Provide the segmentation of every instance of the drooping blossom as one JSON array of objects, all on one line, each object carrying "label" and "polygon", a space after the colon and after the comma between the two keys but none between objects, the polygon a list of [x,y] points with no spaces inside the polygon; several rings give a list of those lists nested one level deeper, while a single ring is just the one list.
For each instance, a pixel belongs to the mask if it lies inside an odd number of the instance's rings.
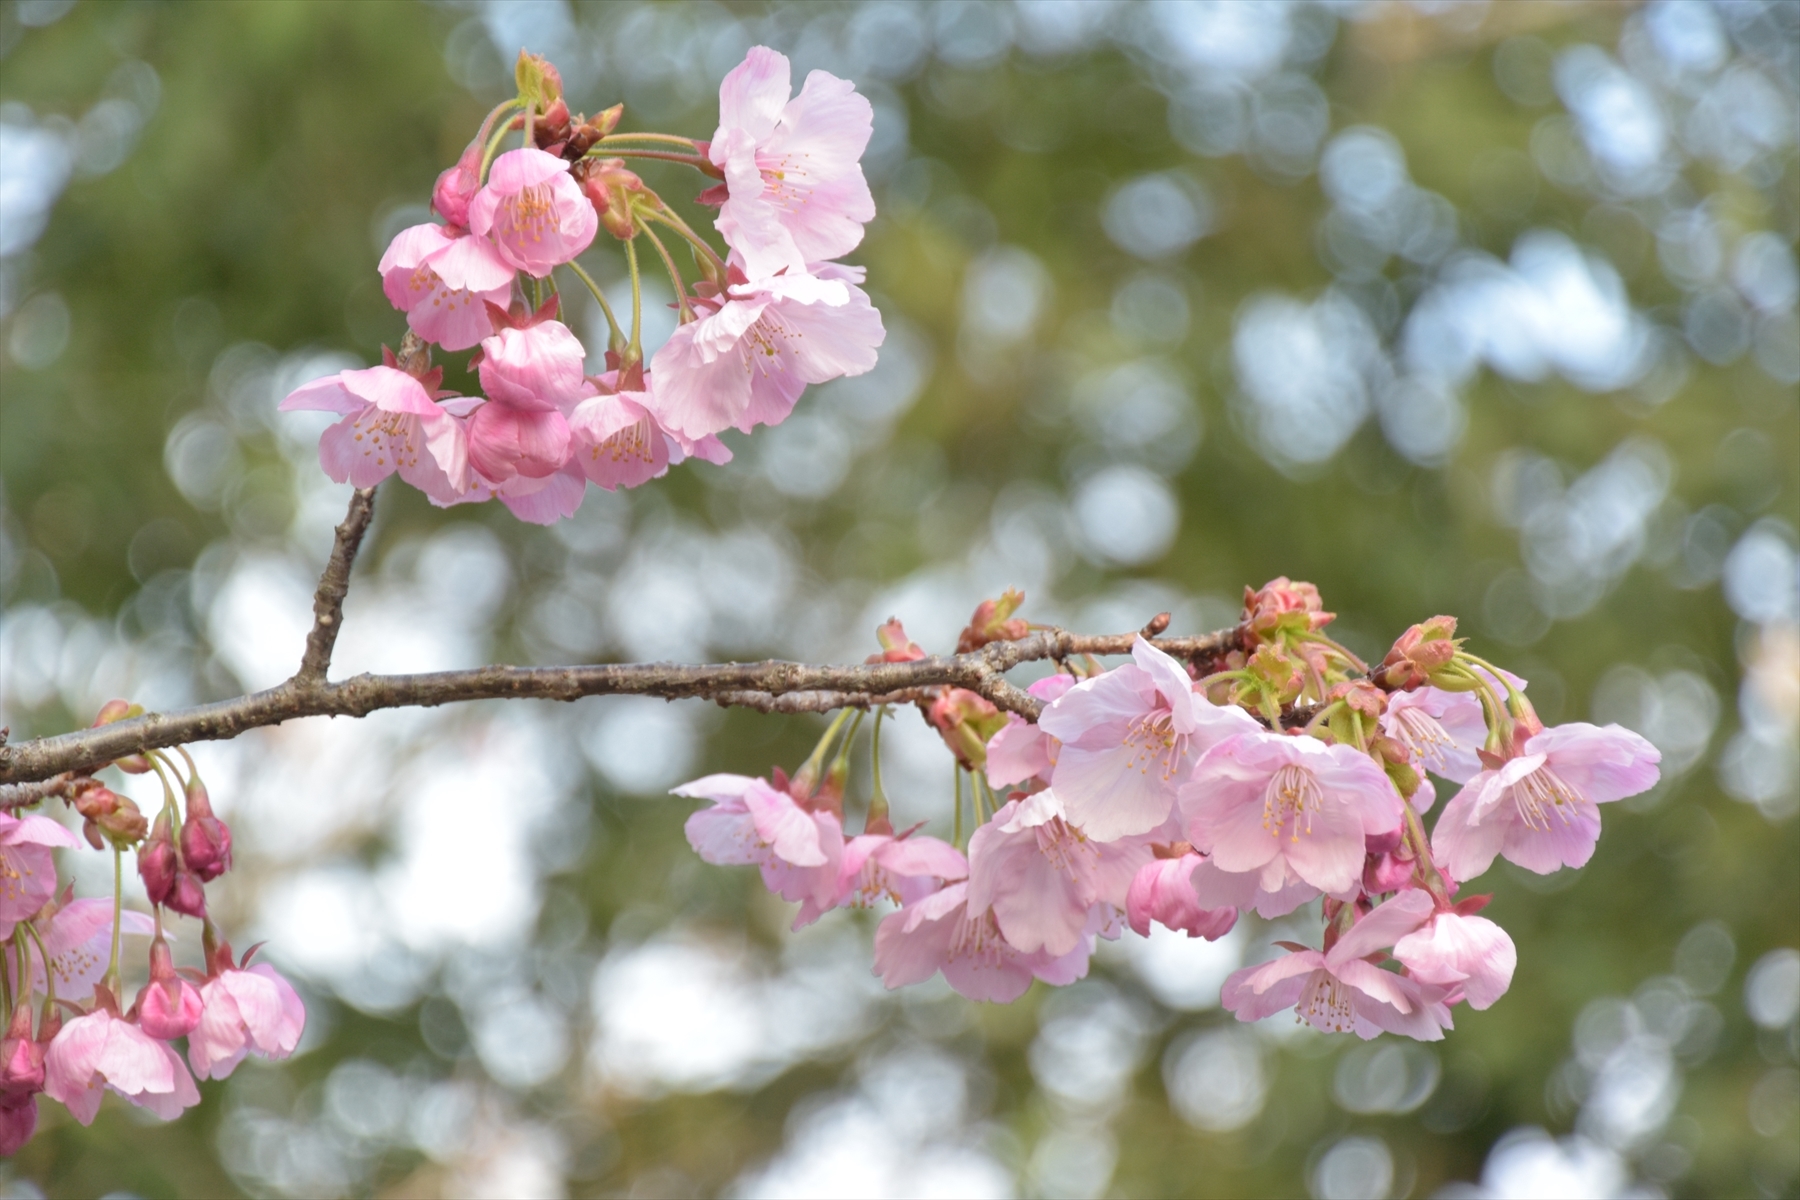
[{"label": "drooping blossom", "polygon": [[791,273],[750,279],[735,271],[732,283],[722,295],[695,301],[700,317],[677,328],[652,359],[658,421],[680,438],[697,439],[735,427],[746,433],[759,424],[774,425],[784,420],[806,386],[870,371],[886,334],[880,316],[858,285],[862,280],[862,269],[824,265],[809,273]]},{"label": "drooping blossom", "polygon": [[883,833],[865,833],[848,840],[842,852],[835,904],[867,908],[883,900],[900,906],[916,903],[949,883],[964,880],[969,876],[969,863],[961,852],[942,840],[923,835],[899,836]]},{"label": "drooping blossom", "polygon": [[1216,745],[1198,762],[1190,782],[1181,788],[1182,810],[1190,840],[1221,872],[1256,874],[1259,891],[1277,893],[1299,881],[1341,899],[1357,890],[1364,863],[1366,838],[1395,830],[1401,822],[1401,800],[1385,773],[1370,757],[1347,745],[1328,745],[1314,738],[1257,732],[1240,735]]},{"label": "drooping blossom", "polygon": [[671,463],[671,440],[653,416],[652,381],[647,375],[639,390],[618,390],[616,371],[589,381],[595,394],[580,401],[567,418],[573,440],[572,457],[588,479],[605,490],[635,487],[665,473]]},{"label": "drooping blossom", "polygon": [[[304,1030],[306,1015],[303,1003],[292,985],[267,963],[223,968],[199,990],[204,1010],[198,1024],[188,1036],[189,1060],[198,1078],[223,1079],[250,1053],[268,1059],[280,1059],[292,1054]],[[221,959],[230,962],[230,952],[225,948]]]},{"label": "drooping blossom", "polygon": [[1432,897],[1420,891],[1405,891],[1384,903],[1358,921],[1327,951],[1299,949],[1273,961],[1235,971],[1222,987],[1221,1003],[1242,1021],[1256,1021],[1293,1007],[1299,1019],[1324,1032],[1353,1032],[1366,1041],[1385,1031],[1425,1041],[1438,1041],[1453,1023],[1443,988],[1385,969],[1366,960],[1418,926],[1432,908]]},{"label": "drooping blossom", "polygon": [[1153,831],[1169,817],[1177,793],[1201,754],[1230,736],[1262,728],[1240,707],[1215,705],[1197,693],[1183,665],[1141,637],[1133,645],[1133,662],[1079,683],[1042,711],[1039,728],[1062,742],[1052,779],[1070,818],[1096,840],[1105,841]]},{"label": "drooping blossom", "polygon": [[1297,876],[1287,875],[1280,885],[1266,889],[1262,886],[1265,872],[1257,871],[1238,873],[1222,870],[1209,858],[1203,858],[1193,869],[1189,878],[1196,895],[1196,902],[1204,910],[1235,909],[1241,911],[1253,910],[1266,919],[1275,919],[1287,915],[1320,895],[1320,890]]},{"label": "drooping blossom", "polygon": [[1123,909],[1135,874],[1153,856],[1148,844],[1137,838],[1098,842],[1069,820],[1056,790],[1045,790],[1005,804],[973,834],[969,846],[970,877],[968,911],[977,916],[991,911],[1008,943],[1022,952],[1042,951],[1058,958],[1082,943],[1093,907],[1104,904]]},{"label": "drooping blossom", "polygon": [[580,467],[572,459],[552,474],[539,478],[516,474],[497,485],[490,484],[479,475],[472,475],[470,488],[456,502],[483,502],[497,498],[520,520],[539,525],[549,525],[573,515],[579,508],[585,496],[587,480]]},{"label": "drooping blossom", "polygon": [[469,235],[464,231],[428,223],[403,229],[389,245],[378,265],[385,295],[395,307],[406,314],[409,327],[422,338],[452,352],[469,349],[493,332],[486,305],[506,306],[510,298],[515,272],[488,239]]},{"label": "drooping blossom", "polygon": [[186,810],[180,837],[183,858],[188,868],[204,882],[210,882],[231,868],[232,860],[232,839],[229,826],[214,814],[206,788],[197,774],[189,779],[185,788]]},{"label": "drooping blossom", "polygon": [[727,194],[716,226],[753,275],[805,270],[807,264],[841,257],[861,243],[864,225],[875,217],[875,206],[859,160],[872,134],[872,106],[849,82],[817,69],[809,74],[799,95],[790,99],[790,67],[786,56],[758,45],[721,81],[720,125],[709,147],[710,160],[724,172]]},{"label": "drooping blossom", "polygon": [[151,1037],[166,1040],[187,1036],[202,1021],[203,1001],[201,991],[175,972],[171,953],[165,940],[159,937],[152,943],[150,955],[150,979],[140,991],[134,1008],[141,1028]]},{"label": "drooping blossom", "polygon": [[1520,754],[1474,776],[1446,806],[1433,832],[1433,850],[1457,880],[1468,880],[1486,871],[1497,854],[1530,871],[1548,875],[1563,866],[1580,867],[1591,858],[1601,829],[1598,805],[1647,791],[1659,779],[1660,752],[1643,737],[1616,724],[1600,727],[1585,723],[1572,723],[1541,730],[1525,741]]},{"label": "drooping blossom", "polygon": [[397,471],[404,480],[440,503],[453,502],[469,482],[468,444],[462,425],[436,402],[419,380],[395,367],[380,366],[346,371],[308,383],[290,393],[279,406],[282,411],[308,410],[336,412],[344,418],[326,430],[320,440],[320,463],[330,479],[369,489]]},{"label": "drooping blossom", "polygon": [[532,148],[518,148],[499,155],[492,163],[486,183],[469,204],[469,226],[476,235],[491,238],[506,264],[539,278],[549,275],[553,267],[572,261],[589,247],[599,228],[595,210],[569,172],[569,164],[557,156]]},{"label": "drooping blossom", "polygon": [[[113,920],[111,900],[98,898],[66,899],[45,922],[41,917],[37,923],[59,1000],[85,1001],[104,974],[110,958]],[[149,936],[155,933],[154,921],[144,914],[128,910],[121,913],[120,928],[123,935]],[[46,990],[43,963],[33,956],[31,989],[37,993]]]},{"label": "drooping blossom", "polygon": [[10,937],[16,923],[34,916],[55,894],[57,878],[52,849],[56,847],[75,848],[80,843],[66,827],[49,818],[33,814],[21,818],[0,811],[0,940]]},{"label": "drooping blossom", "polygon": [[479,375],[487,401],[472,411],[468,424],[470,465],[489,483],[499,485],[517,475],[540,479],[555,474],[570,461],[571,435],[566,415],[595,391],[582,374],[585,351],[573,333],[559,321],[540,316],[525,319],[521,325],[506,327],[482,341]]},{"label": "drooping blossom", "polygon": [[1517,963],[1517,951],[1509,935],[1496,922],[1455,910],[1433,912],[1425,924],[1397,940],[1392,952],[1414,978],[1449,989],[1447,1003],[1465,999],[1473,1009],[1484,1010],[1496,1002],[1509,988]]},{"label": "drooping blossom", "polygon": [[112,1090],[133,1104],[169,1121],[200,1101],[198,1089],[181,1057],[166,1043],[150,1036],[137,1026],[103,1007],[66,1023],[45,1052],[45,1093],[65,1105],[82,1125],[91,1125],[98,1110],[104,1088]]},{"label": "drooping blossom", "polygon": [[[1044,731],[1038,723],[1028,721],[1016,714],[1008,714],[1006,725],[996,732],[988,742],[986,773],[989,784],[996,789],[1014,786],[1035,778],[1048,782],[1061,747],[1060,741]],[[1074,676],[1058,672],[1035,681],[1026,690],[1045,704],[1053,703],[1078,683]]]},{"label": "drooping blossom", "polygon": [[43,1046],[36,1040],[32,1025],[32,1004],[26,1002],[17,1004],[4,1037],[0,1039],[0,1102],[29,1095],[42,1090],[45,1075]]},{"label": "drooping blossom", "polygon": [[998,926],[993,912],[972,913],[968,903],[969,883],[958,882],[882,919],[874,939],[875,970],[889,989],[922,982],[941,971],[949,985],[965,998],[1007,1004],[1026,992],[1034,977],[1062,986],[1085,976],[1099,923],[1068,952],[1058,957],[1043,950],[1025,952],[1010,944]]},{"label": "drooping blossom", "polygon": [[37,1103],[35,1094],[19,1096],[0,1096],[0,1157],[11,1157],[28,1142],[35,1131],[37,1120]]},{"label": "drooping blossom", "polygon": [[1213,940],[1223,936],[1235,925],[1238,913],[1235,907],[1201,908],[1193,882],[1194,872],[1205,860],[1185,845],[1176,845],[1169,854],[1158,848],[1156,857],[1138,869],[1130,884],[1127,896],[1126,911],[1131,928],[1142,936],[1149,936],[1153,921],[1192,937]]},{"label": "drooping blossom", "polygon": [[716,773],[672,790],[673,795],[713,801],[713,806],[693,813],[685,824],[687,839],[703,860],[716,864],[757,864],[770,891],[805,905],[794,926],[799,928],[836,904],[844,847],[841,821],[835,813],[803,809],[791,794],[776,789],[763,779]]}]

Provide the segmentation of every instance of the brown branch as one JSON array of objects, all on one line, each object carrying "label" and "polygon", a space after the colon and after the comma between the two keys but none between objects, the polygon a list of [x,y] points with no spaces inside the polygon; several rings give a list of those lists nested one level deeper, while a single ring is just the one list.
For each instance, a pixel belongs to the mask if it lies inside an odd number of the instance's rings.
[{"label": "brown branch", "polygon": [[0,784],[0,812],[6,812],[35,805],[46,799],[58,797],[71,801],[84,787],[92,785],[92,781],[69,773],[63,773],[46,780],[11,784]]},{"label": "brown branch", "polygon": [[321,684],[325,682],[335,642],[342,624],[342,609],[355,559],[372,517],[375,492],[374,488],[354,490],[344,521],[336,528],[333,548],[320,579],[314,601],[315,618],[295,681]]}]

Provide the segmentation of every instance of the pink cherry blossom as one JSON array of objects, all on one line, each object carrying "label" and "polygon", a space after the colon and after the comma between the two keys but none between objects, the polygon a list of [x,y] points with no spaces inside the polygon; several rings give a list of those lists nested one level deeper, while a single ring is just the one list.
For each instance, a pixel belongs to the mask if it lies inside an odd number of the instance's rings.
[{"label": "pink cherry blossom", "polygon": [[883,900],[900,905],[914,904],[951,882],[967,879],[970,867],[962,852],[942,840],[922,835],[900,836],[878,833],[866,833],[850,839],[845,846],[839,872],[837,904],[867,908]]},{"label": "pink cherry blossom", "polygon": [[[112,904],[109,899],[86,898],[71,900],[59,906],[46,925],[40,917],[38,925],[60,1000],[85,1001],[104,973],[110,958],[112,935]],[[148,937],[155,932],[155,924],[148,915],[127,910],[120,915],[122,934]],[[33,956],[32,991],[45,992],[44,964]]]},{"label": "pink cherry blossom", "polygon": [[470,489],[451,503],[483,502],[497,498],[520,520],[539,525],[549,525],[573,515],[579,508],[585,496],[587,480],[580,467],[571,459],[555,472],[538,479],[518,473],[496,485],[477,475],[472,476]]},{"label": "pink cherry blossom", "polygon": [[394,238],[379,263],[384,293],[396,308],[406,313],[409,327],[419,336],[450,351],[468,350],[493,332],[487,304],[507,307],[515,273],[489,240],[458,230],[428,223],[404,229]]},{"label": "pink cherry blossom", "polygon": [[16,923],[34,916],[56,893],[57,877],[52,848],[57,847],[75,848],[81,843],[66,827],[49,818],[33,814],[20,818],[0,811],[0,940],[10,937]]},{"label": "pink cherry blossom", "polygon": [[[1407,748],[1414,767],[1463,784],[1482,768],[1477,754],[1486,741],[1488,731],[1480,701],[1473,692],[1449,692],[1432,686],[1392,694],[1379,723],[1381,731]],[[1419,811],[1430,809],[1429,799]]]},{"label": "pink cherry blossom", "polygon": [[99,1108],[103,1088],[109,1088],[133,1103],[168,1121],[200,1101],[199,1091],[180,1056],[167,1044],[150,1036],[137,1026],[102,1008],[65,1024],[47,1050],[45,1093],[64,1104],[82,1125],[91,1124]]},{"label": "pink cherry blossom", "polygon": [[293,986],[270,965],[261,962],[239,969],[227,968],[205,983],[200,992],[204,1010],[196,1028],[188,1035],[188,1057],[198,1078],[223,1079],[250,1053],[269,1059],[285,1058],[293,1052],[303,1032],[306,1018],[304,1006]]},{"label": "pink cherry blossom", "polygon": [[1486,871],[1497,854],[1539,875],[1551,873],[1563,866],[1580,867],[1592,856],[1600,830],[1599,804],[1638,794],[1656,785],[1660,752],[1641,736],[1616,724],[1603,727],[1573,722],[1539,731],[1524,743],[1521,755],[1479,773],[1447,804],[1433,832],[1433,851],[1457,880],[1468,880]]},{"label": "pink cherry blossom", "polygon": [[684,826],[690,843],[703,860],[716,864],[757,864],[770,891],[805,905],[794,925],[796,930],[836,904],[845,843],[840,819],[834,813],[804,810],[790,795],[761,779],[716,773],[672,790],[676,796],[713,800],[713,807],[692,814]]},{"label": "pink cherry blossom", "polygon": [[1190,851],[1177,855],[1157,858],[1139,868],[1130,885],[1125,906],[1131,927],[1140,935],[1149,936],[1153,921],[1193,937],[1214,940],[1224,935],[1235,925],[1238,913],[1234,907],[1201,908],[1193,882],[1194,870],[1204,862],[1203,857]]},{"label": "pink cherry blossom", "polygon": [[1223,872],[1258,873],[1260,891],[1276,893],[1298,881],[1343,899],[1356,891],[1363,870],[1366,837],[1388,833],[1400,825],[1402,801],[1384,771],[1367,755],[1345,745],[1328,745],[1314,738],[1257,732],[1240,735],[1214,746],[1196,766],[1191,781],[1181,788],[1182,809],[1190,841]]},{"label": "pink cherry blossom", "polygon": [[565,415],[556,409],[532,410],[490,401],[475,408],[467,422],[467,450],[469,464],[485,483],[498,486],[517,476],[538,480],[555,474],[570,462],[571,433]]},{"label": "pink cherry blossom", "polygon": [[1024,994],[1034,977],[1059,986],[1085,976],[1093,945],[1093,934],[1083,937],[1069,953],[1055,957],[1046,951],[1024,952],[1010,944],[1000,930],[993,912],[971,913],[968,903],[969,884],[958,882],[882,919],[875,936],[875,971],[890,989],[921,982],[941,971],[953,990],[970,999],[1007,1004]]},{"label": "pink cherry blossom", "polygon": [[1133,662],[1077,684],[1043,711],[1038,726],[1062,742],[1052,780],[1072,820],[1099,842],[1151,832],[1168,819],[1179,787],[1187,779],[1198,757],[1226,737],[1262,728],[1248,713],[1234,706],[1216,706],[1196,692],[1185,667],[1141,637],[1134,642]]},{"label": "pink cherry blossom", "polygon": [[885,335],[880,316],[859,286],[861,270],[820,267],[814,274],[792,273],[736,282],[720,297],[696,301],[699,318],[680,326],[654,356],[651,369],[656,381],[656,417],[665,428],[683,439],[699,439],[733,426],[747,433],[758,424],[774,425],[784,420],[807,385],[865,373],[873,367]]},{"label": "pink cherry blossom", "polygon": [[1508,990],[1516,968],[1517,951],[1509,935],[1499,925],[1485,918],[1451,911],[1438,911],[1422,926],[1398,940],[1392,952],[1414,978],[1451,989],[1448,1002],[1466,999],[1472,1008],[1482,1010],[1491,1006]]},{"label": "pink cherry blossom", "polygon": [[1059,957],[1075,949],[1087,931],[1090,910],[1100,903],[1123,909],[1134,875],[1153,855],[1147,843],[1137,838],[1098,843],[1069,821],[1056,791],[1046,790],[1002,806],[970,839],[968,908],[975,917],[991,910],[1008,943],[1022,952],[1040,951]]},{"label": "pink cherry blossom", "polygon": [[487,182],[469,203],[469,225],[474,234],[492,239],[501,257],[512,267],[542,279],[556,266],[572,261],[589,247],[598,229],[598,217],[562,159],[540,150],[522,147],[502,154],[492,163]]},{"label": "pink cherry blossom", "polygon": [[542,318],[517,327],[506,327],[481,341],[482,357],[478,370],[483,391],[491,402],[526,411],[568,411],[594,391],[583,374],[586,351],[579,339],[559,320]]},{"label": "pink cherry blossom", "polygon": [[139,993],[135,1009],[141,1028],[151,1037],[166,1040],[187,1036],[201,1021],[203,1006],[201,991],[176,974],[167,942],[160,938],[152,943],[150,959],[150,980]]},{"label": "pink cherry blossom", "polygon": [[[1204,858],[1193,870],[1190,878],[1199,906],[1207,910],[1233,908],[1242,911],[1254,910],[1265,919],[1274,919],[1286,915],[1320,895],[1320,889],[1297,877],[1287,876],[1284,866],[1281,871],[1233,873],[1222,870],[1211,860]],[[1272,880],[1278,873],[1281,877],[1266,890],[1262,885],[1266,873]]]},{"label": "pink cherry blossom", "polygon": [[799,96],[790,99],[790,67],[786,56],[759,45],[721,81],[720,125],[709,147],[710,160],[724,172],[728,191],[716,226],[729,245],[742,255],[751,274],[768,275],[785,268],[800,272],[809,263],[839,258],[860,244],[864,225],[875,217],[875,206],[859,161],[872,133],[872,107],[850,82],[821,71],[810,72]]},{"label": "pink cherry blossom", "polygon": [[[991,786],[998,789],[1014,786],[1035,778],[1047,783],[1060,749],[1060,741],[1043,731],[1040,726],[1015,714],[1008,714],[1007,724],[993,735],[987,745],[986,775]],[[1076,677],[1058,672],[1032,683],[1026,690],[1047,705],[1058,699],[1077,683]]]},{"label": "pink cherry blossom", "polygon": [[311,410],[338,412],[344,419],[326,430],[320,441],[320,462],[327,475],[337,482],[368,489],[398,470],[404,480],[440,503],[448,503],[469,485],[468,443],[462,425],[427,393],[420,381],[399,369],[381,366],[360,370],[349,370],[308,383],[289,394],[279,406],[282,411]]},{"label": "pink cherry blossom", "polygon": [[650,379],[646,378],[642,391],[616,391],[607,386],[580,402],[569,415],[574,461],[588,479],[605,490],[634,487],[666,473],[674,454],[681,453],[654,418]]},{"label": "pink cherry blossom", "polygon": [[1363,917],[1327,951],[1297,950],[1270,962],[1233,972],[1222,989],[1222,1004],[1242,1021],[1259,1020],[1289,1008],[1296,1008],[1299,1019],[1324,1032],[1353,1032],[1366,1041],[1385,1031],[1425,1041],[1442,1040],[1443,1030],[1453,1026],[1443,988],[1383,969],[1365,959],[1414,929],[1429,915],[1433,902],[1423,891],[1403,892]]}]

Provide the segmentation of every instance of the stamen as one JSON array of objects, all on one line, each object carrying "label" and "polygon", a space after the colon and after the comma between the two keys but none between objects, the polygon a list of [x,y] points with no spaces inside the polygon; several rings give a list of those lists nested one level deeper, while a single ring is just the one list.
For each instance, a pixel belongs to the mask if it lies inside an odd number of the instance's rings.
[{"label": "stamen", "polygon": [[1174,776],[1185,754],[1187,737],[1175,732],[1170,709],[1159,708],[1130,722],[1122,744],[1132,750],[1126,769],[1137,767],[1142,774],[1148,774],[1152,764],[1161,761],[1161,779],[1166,782]]},{"label": "stamen", "polygon": [[1312,816],[1323,807],[1323,793],[1311,771],[1304,767],[1289,763],[1281,767],[1270,780],[1265,790],[1263,826],[1277,839],[1292,820],[1291,840],[1297,842],[1303,832],[1309,835],[1312,831]]},{"label": "stamen", "polygon": [[1541,766],[1513,784],[1510,789],[1520,818],[1528,828],[1545,831],[1550,829],[1550,817],[1553,812],[1565,826],[1572,823],[1572,815],[1580,793],[1546,764]]},{"label": "stamen", "polygon": [[1350,1032],[1354,1030],[1355,1016],[1350,987],[1326,970],[1316,970],[1308,978],[1296,1007],[1296,1019],[1330,1032]]},{"label": "stamen", "polygon": [[1405,707],[1395,713],[1395,735],[1412,756],[1430,768],[1436,768],[1439,774],[1447,764],[1446,750],[1455,749],[1455,742],[1436,718],[1416,707]]}]

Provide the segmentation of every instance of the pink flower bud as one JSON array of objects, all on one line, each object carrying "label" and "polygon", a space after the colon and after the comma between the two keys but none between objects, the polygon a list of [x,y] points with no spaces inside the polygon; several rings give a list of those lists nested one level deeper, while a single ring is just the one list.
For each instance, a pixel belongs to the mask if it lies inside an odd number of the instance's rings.
[{"label": "pink flower bud", "polygon": [[1025,595],[1021,589],[1007,589],[998,600],[985,600],[978,605],[968,625],[959,636],[956,653],[968,653],[994,641],[1022,639],[1029,631],[1028,622],[1011,615],[1024,603]]},{"label": "pink flower bud", "polygon": [[212,881],[230,868],[232,861],[231,834],[228,826],[213,815],[205,786],[196,773],[188,782],[186,790],[187,810],[180,837],[182,853],[188,867],[204,881]]},{"label": "pink flower bud", "polygon": [[632,195],[646,192],[641,177],[626,168],[622,158],[583,159],[572,168],[575,179],[580,183],[583,193],[592,204],[602,226],[616,239],[629,241],[638,233],[631,208]]},{"label": "pink flower bud", "polygon": [[150,958],[150,980],[138,994],[136,1006],[140,1028],[151,1037],[166,1041],[188,1035],[200,1024],[204,1007],[200,991],[177,976],[167,943],[160,936],[152,944]]},{"label": "pink flower bud", "polygon": [[189,870],[177,869],[170,893],[164,903],[170,910],[197,918],[204,918],[206,914],[204,888],[201,880]]},{"label": "pink flower bud", "polygon": [[117,846],[128,846],[141,840],[148,832],[148,822],[132,800],[118,795],[102,785],[94,785],[81,792],[74,802],[75,809],[86,819],[83,831],[89,842],[99,848],[101,835]]},{"label": "pink flower bud", "polygon": [[148,897],[153,904],[166,904],[175,885],[175,877],[179,866],[174,841],[171,817],[165,809],[156,820],[149,837],[137,850],[137,869],[144,882]]},{"label": "pink flower bud", "polygon": [[1317,630],[1335,619],[1335,614],[1322,612],[1322,601],[1316,587],[1310,583],[1290,581],[1286,576],[1272,580],[1259,590],[1245,589],[1244,623],[1251,643],[1272,640],[1283,630],[1299,632]]},{"label": "pink flower bud", "polygon": [[21,1099],[42,1090],[44,1082],[43,1048],[33,1037],[31,1005],[21,1002],[15,1009],[12,1021],[4,1038],[0,1040],[0,1104]]},{"label": "pink flower bud", "polygon": [[909,638],[899,618],[891,618],[876,629],[876,637],[882,648],[882,654],[869,656],[865,661],[871,664],[917,661],[927,657],[925,651]]},{"label": "pink flower bud", "polygon": [[939,694],[927,711],[927,719],[939,732],[945,743],[966,770],[984,770],[986,763],[986,742],[1006,725],[1006,717],[991,703],[977,693],[962,688],[950,688]]},{"label": "pink flower bud", "polygon": [[469,205],[480,185],[479,174],[483,148],[478,142],[471,142],[455,164],[440,174],[433,191],[432,207],[449,225],[460,228],[467,228]]},{"label": "pink flower bud", "polygon": [[1384,659],[1380,673],[1382,681],[1391,688],[1413,689],[1432,682],[1434,674],[1452,661],[1461,642],[1455,638],[1456,621],[1454,617],[1440,615],[1410,628],[1401,635]]},{"label": "pink flower bud", "polygon": [[23,1147],[34,1134],[37,1118],[36,1095],[27,1095],[19,1098],[0,1097],[0,1157],[10,1157]]}]

